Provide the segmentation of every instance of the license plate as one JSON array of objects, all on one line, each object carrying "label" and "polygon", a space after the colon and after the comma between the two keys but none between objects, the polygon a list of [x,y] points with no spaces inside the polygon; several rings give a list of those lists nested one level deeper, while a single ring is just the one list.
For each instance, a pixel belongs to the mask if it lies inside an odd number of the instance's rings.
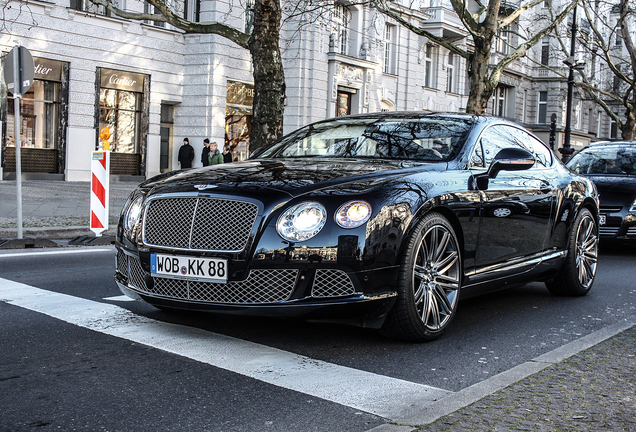
[{"label": "license plate", "polygon": [[159,276],[169,276],[181,279],[197,280],[211,282],[219,282],[223,283],[227,282],[227,260],[216,258],[206,258],[183,256],[177,256],[157,254],[151,254],[151,274]]},{"label": "license plate", "polygon": [[599,216],[599,224],[601,225],[605,225],[606,223],[606,215],[602,214],[600,215]]}]

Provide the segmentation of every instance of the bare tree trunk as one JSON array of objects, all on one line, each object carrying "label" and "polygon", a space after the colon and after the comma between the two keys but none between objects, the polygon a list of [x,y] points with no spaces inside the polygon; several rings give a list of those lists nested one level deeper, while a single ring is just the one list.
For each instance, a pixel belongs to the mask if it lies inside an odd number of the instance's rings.
[{"label": "bare tree trunk", "polygon": [[627,141],[633,141],[636,137],[636,112],[628,108],[625,113],[625,119],[621,126],[621,134],[623,139]]},{"label": "bare tree trunk", "polygon": [[489,69],[490,51],[491,44],[478,39],[475,39],[475,52],[470,59],[470,90],[466,108],[466,113],[477,114],[485,114],[488,101],[495,90],[490,79]]},{"label": "bare tree trunk", "polygon": [[251,123],[250,151],[268,145],[282,136],[283,132],[283,118],[285,95],[285,80],[281,54],[279,46],[281,15],[281,9],[279,0],[257,0],[255,4],[254,19],[254,28],[248,44],[252,59],[254,70],[255,95]]}]

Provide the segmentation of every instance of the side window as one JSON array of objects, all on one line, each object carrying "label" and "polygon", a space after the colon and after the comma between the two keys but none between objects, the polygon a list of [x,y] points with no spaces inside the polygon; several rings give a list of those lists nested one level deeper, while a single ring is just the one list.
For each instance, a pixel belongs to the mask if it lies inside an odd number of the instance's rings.
[{"label": "side window", "polygon": [[489,166],[493,158],[502,149],[508,147],[515,147],[524,149],[534,155],[536,161],[533,169],[540,169],[552,166],[552,153],[546,146],[531,135],[525,131],[511,126],[503,125],[496,125],[489,128],[482,136],[482,144],[485,157],[486,166]]},{"label": "side window", "polygon": [[504,148],[516,146],[511,142],[511,134],[505,129],[509,129],[505,126],[501,125],[490,126],[482,135],[481,142],[483,150],[485,167],[490,166],[491,162],[498,152]]},{"label": "side window", "polygon": [[531,137],[533,145],[536,160],[536,164],[543,168],[551,167],[553,162],[551,150],[544,144],[533,137]]}]

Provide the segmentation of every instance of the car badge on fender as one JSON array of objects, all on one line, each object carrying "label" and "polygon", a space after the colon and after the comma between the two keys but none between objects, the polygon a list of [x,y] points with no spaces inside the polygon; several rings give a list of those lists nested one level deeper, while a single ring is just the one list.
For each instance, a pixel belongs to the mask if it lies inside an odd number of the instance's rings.
[{"label": "car badge on fender", "polygon": [[199,190],[202,190],[215,188],[217,187],[216,185],[206,184],[199,184],[193,186]]}]

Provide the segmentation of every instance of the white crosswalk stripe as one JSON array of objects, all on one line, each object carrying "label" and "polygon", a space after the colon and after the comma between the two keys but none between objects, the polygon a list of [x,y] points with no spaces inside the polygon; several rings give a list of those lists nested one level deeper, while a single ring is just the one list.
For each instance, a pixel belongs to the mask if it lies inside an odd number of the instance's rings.
[{"label": "white crosswalk stripe", "polygon": [[162,322],[137,315],[119,306],[93,301],[45,290],[0,278],[0,301],[44,314],[84,328],[136,342],[192,359],[284,388],[300,392],[390,419],[401,417],[416,409],[421,408],[452,393],[446,390],[355,369],[313,359],[305,356],[195,328]]}]

